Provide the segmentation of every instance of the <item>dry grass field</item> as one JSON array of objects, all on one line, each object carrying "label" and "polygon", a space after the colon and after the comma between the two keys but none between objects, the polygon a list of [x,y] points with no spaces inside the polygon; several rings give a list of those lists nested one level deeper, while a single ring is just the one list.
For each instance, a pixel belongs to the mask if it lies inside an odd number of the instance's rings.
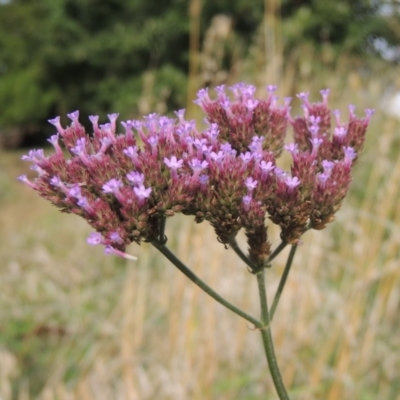
[{"label": "dry grass field", "polygon": [[[90,230],[84,221],[74,216],[62,214],[15,179],[29,168],[20,159],[21,153],[0,153],[0,400],[141,400],[276,399],[258,333],[247,323],[206,296],[149,245],[132,245],[128,252],[138,256],[138,262],[127,261],[104,255],[102,249],[88,246],[85,240]],[[310,89],[314,93],[328,85],[332,90],[332,104],[346,113],[348,103],[356,104],[359,115],[365,107],[378,108],[368,133],[366,149],[357,167],[351,191],[334,223],[321,232],[308,232],[304,237],[304,245],[299,248],[272,327],[278,360],[286,384],[294,400],[400,400],[400,122],[381,113],[378,101],[384,90],[381,80],[363,82],[357,75],[338,72],[315,80],[312,76],[295,89]],[[212,228],[205,223],[197,225],[189,218],[178,216],[168,221],[167,230],[170,245],[187,265],[218,291],[239,306],[257,316],[259,307],[255,280],[232,250],[226,250],[216,240]],[[287,250],[280,255],[267,275],[269,297],[274,295],[287,255]],[[272,240],[277,244],[279,232],[271,227]]]}]

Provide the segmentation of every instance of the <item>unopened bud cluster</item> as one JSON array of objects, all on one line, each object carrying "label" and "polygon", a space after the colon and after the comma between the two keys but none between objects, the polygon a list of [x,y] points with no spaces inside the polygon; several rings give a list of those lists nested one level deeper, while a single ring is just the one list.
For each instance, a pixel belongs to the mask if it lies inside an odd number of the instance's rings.
[{"label": "unopened bud cluster", "polygon": [[[290,99],[285,99],[283,105],[279,105],[272,86],[268,86],[268,99],[255,99],[255,87],[241,83],[228,88],[221,86],[216,89],[216,99],[210,98],[207,89],[200,90],[196,102],[205,113],[206,129],[198,130],[194,121],[185,121],[184,110],[177,111],[175,119],[151,113],[142,120],[129,120],[121,123],[124,133],[117,133],[117,114],[110,114],[108,123],[99,126],[97,116],[90,117],[94,133],[87,133],[79,121],[77,112],[68,115],[72,122],[67,128],[61,126],[59,117],[50,121],[58,132],[48,140],[56,150],[47,157],[42,150],[32,150],[22,159],[33,162],[32,168],[39,174],[32,183],[23,175],[21,179],[63,211],[80,215],[96,230],[88,239],[89,244],[105,244],[107,252],[124,255],[125,246],[132,242],[153,241],[158,235],[160,220],[179,212],[194,216],[197,223],[206,220],[212,224],[220,242],[228,244],[241,228],[245,229],[249,245],[249,255],[253,262],[260,263],[270,254],[265,217],[280,226],[282,239],[288,243],[296,243],[307,228],[321,229],[332,220],[348,190],[351,179],[351,170],[363,146],[366,131],[373,111],[368,109],[364,118],[356,117],[353,106],[349,106],[349,118],[347,122],[341,122],[339,110],[331,112],[328,106],[328,90],[321,91],[322,102],[310,103],[306,92],[298,95],[303,104],[304,116],[294,118],[290,116]],[[284,149],[291,153],[293,161],[290,173],[277,167],[276,160]],[[294,142],[284,145],[289,124],[294,128]]]}]

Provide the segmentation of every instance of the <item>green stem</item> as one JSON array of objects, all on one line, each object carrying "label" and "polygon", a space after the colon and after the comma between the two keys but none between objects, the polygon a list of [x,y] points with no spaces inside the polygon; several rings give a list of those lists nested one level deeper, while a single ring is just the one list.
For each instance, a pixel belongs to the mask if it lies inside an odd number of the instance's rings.
[{"label": "green stem", "polygon": [[289,396],[284,385],[280,371],[277,362],[274,349],[272,336],[270,326],[270,319],[267,300],[264,274],[264,270],[262,270],[256,275],[258,285],[261,309],[261,320],[263,324],[263,328],[260,329],[265,352],[271,375],[280,400],[290,400]]},{"label": "green stem", "polygon": [[246,264],[252,271],[257,270],[258,270],[258,268],[243,252],[240,248],[235,238],[236,237],[231,237],[229,241],[229,243],[231,247],[235,252]]},{"label": "green stem", "polygon": [[268,265],[275,257],[279,255],[281,251],[285,248],[288,243],[286,241],[282,240],[281,242],[264,263],[264,267],[268,267]]},{"label": "green stem", "polygon": [[160,218],[159,223],[159,233],[158,242],[161,244],[165,244],[167,241],[167,239],[165,235],[166,219],[166,217],[164,216]]},{"label": "green stem", "polygon": [[163,244],[156,241],[152,241],[151,244],[158,250],[170,261],[186,276],[194,283],[215,300],[236,314],[240,316],[245,319],[251,323],[257,328],[261,329],[263,325],[262,323],[253,317],[242,310],[238,308],[226,300],[217,293],[196,275],[184,264]]},{"label": "green stem", "polygon": [[271,307],[270,314],[270,320],[272,320],[277,306],[284,288],[288,275],[290,271],[291,267],[295,254],[296,250],[298,246],[295,244],[293,244],[290,251],[284,271],[282,276],[276,293]]}]

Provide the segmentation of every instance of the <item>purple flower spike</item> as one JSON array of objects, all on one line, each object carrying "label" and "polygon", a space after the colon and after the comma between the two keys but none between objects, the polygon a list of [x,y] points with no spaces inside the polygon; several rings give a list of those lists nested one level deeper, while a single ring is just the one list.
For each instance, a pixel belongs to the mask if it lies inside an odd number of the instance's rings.
[{"label": "purple flower spike", "polygon": [[277,88],[277,86],[275,85],[269,85],[266,87],[268,92],[272,94],[272,93],[276,92]]},{"label": "purple flower spike", "polygon": [[92,232],[86,240],[89,245],[93,245],[93,246],[101,244],[103,244],[104,240],[103,236],[100,233],[96,232]]}]

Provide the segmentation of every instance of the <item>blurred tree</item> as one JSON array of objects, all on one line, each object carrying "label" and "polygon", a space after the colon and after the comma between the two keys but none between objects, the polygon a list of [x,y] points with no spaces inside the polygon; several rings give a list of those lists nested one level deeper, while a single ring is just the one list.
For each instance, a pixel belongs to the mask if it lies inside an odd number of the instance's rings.
[{"label": "blurred tree", "polygon": [[[336,54],[343,52],[361,55],[368,53],[378,53],[374,44],[374,38],[383,37],[392,45],[399,45],[400,35],[388,23],[388,16],[381,12],[386,4],[391,3],[384,0],[337,0],[333,1],[319,0],[282,0],[282,18],[284,22],[284,38],[286,42],[286,52],[290,52],[302,43],[307,42],[317,49],[329,44]],[[396,18],[399,23],[399,10],[393,9],[390,18]]]},{"label": "blurred tree", "polygon": [[[163,112],[185,106],[189,49],[189,33],[188,0],[0,0],[0,134],[16,130],[24,134],[42,132],[44,137],[54,130],[44,122],[49,118],[79,109],[85,122],[89,114],[104,114],[118,111],[124,119],[153,111]],[[329,45],[338,54],[344,51],[360,54],[365,51],[378,52],[375,38],[385,37],[387,47],[400,40],[395,18],[391,25],[380,12],[383,2],[364,0],[281,0],[281,11],[286,55],[300,47],[306,41],[317,49]],[[201,41],[213,17],[219,14],[228,14],[232,19],[234,34],[229,43],[241,48],[238,57],[244,57],[264,16],[264,1],[232,0],[203,0],[201,16]],[[226,57],[224,68],[229,71],[230,58]],[[392,19],[395,14],[393,10],[389,14]]]}]

